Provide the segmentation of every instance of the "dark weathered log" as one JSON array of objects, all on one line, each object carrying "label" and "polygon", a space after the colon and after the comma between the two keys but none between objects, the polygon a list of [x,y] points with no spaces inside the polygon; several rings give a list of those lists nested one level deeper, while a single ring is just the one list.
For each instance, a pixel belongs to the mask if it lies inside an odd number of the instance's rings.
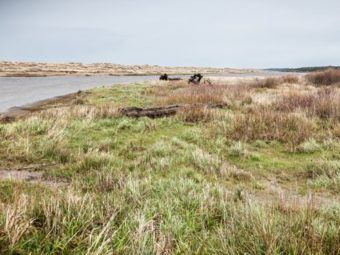
[{"label": "dark weathered log", "polygon": [[146,108],[132,107],[122,108],[120,109],[120,113],[125,116],[132,117],[145,117],[156,118],[169,116],[174,115],[181,109],[188,108],[204,107],[209,108],[223,108],[228,106],[228,104],[226,103],[212,103],[210,104],[194,104],[174,105],[159,107]]},{"label": "dark weathered log", "polygon": [[171,77],[173,78],[169,77],[166,73],[162,75],[159,77],[159,80],[170,81],[179,81],[183,79],[179,77]]},{"label": "dark weathered log", "polygon": [[200,84],[200,82],[203,77],[204,76],[199,73],[198,73],[196,74],[195,74],[189,78],[188,82],[189,84],[192,83],[198,85],[196,84]]},{"label": "dark weathered log", "polygon": [[172,78],[168,78],[169,81],[180,81],[183,79],[179,77],[174,77]]}]

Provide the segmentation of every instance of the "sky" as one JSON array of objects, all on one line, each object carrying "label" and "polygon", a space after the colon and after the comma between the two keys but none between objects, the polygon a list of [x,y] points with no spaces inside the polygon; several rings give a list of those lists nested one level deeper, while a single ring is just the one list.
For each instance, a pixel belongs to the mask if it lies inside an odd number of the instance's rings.
[{"label": "sky", "polygon": [[256,68],[292,67],[331,65],[340,65],[340,0],[169,0],[0,0],[0,60],[54,62],[77,62],[92,63],[105,62],[121,64],[143,64],[177,66],[198,66]]}]

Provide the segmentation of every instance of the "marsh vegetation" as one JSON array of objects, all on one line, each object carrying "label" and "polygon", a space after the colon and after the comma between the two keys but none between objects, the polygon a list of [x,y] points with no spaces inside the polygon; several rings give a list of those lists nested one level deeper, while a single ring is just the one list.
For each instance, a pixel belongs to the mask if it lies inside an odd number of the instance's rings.
[{"label": "marsh vegetation", "polygon": [[[70,105],[47,109],[11,123],[0,123],[0,168],[7,171],[15,170],[34,165],[33,171],[43,172],[42,179],[51,183],[10,180],[0,180],[0,254],[275,254],[340,254],[340,88],[337,79],[316,78],[312,74],[306,77],[287,76],[274,78],[214,81],[209,85],[189,85],[184,82],[153,82],[94,89],[84,98],[76,99]],[[163,118],[130,118],[121,116],[119,108],[128,106],[147,107],[181,104],[200,104],[228,102],[226,109],[209,109],[204,106],[184,109],[174,116]]]}]

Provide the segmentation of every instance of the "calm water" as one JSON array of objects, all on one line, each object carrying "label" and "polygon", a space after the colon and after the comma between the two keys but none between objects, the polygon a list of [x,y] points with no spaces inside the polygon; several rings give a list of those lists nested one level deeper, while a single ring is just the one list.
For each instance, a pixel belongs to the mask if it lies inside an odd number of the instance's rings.
[{"label": "calm water", "polygon": [[[4,112],[9,108],[16,106],[21,106],[41,100],[71,93],[76,92],[79,90],[87,90],[95,87],[106,86],[117,84],[138,82],[154,80],[158,80],[159,76],[52,76],[50,77],[0,77],[0,112]],[[247,77],[257,75],[253,73],[235,74],[220,74],[217,76],[234,77]],[[274,72],[266,72],[261,74],[265,76],[282,75],[282,73]],[[180,76],[186,79],[187,76]]]},{"label": "calm water", "polygon": [[139,82],[159,79],[158,76],[53,76],[51,77],[0,77],[0,112],[6,111],[9,107],[20,106],[41,100],[70,93],[76,92],[79,90],[84,90],[96,87],[105,86],[116,84]]}]

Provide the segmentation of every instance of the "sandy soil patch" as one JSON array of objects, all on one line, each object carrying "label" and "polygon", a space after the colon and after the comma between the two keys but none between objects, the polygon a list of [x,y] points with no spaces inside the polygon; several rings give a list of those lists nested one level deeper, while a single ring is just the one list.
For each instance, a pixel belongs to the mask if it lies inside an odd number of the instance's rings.
[{"label": "sandy soil patch", "polygon": [[64,186],[67,184],[64,182],[58,182],[44,179],[43,176],[44,173],[41,171],[18,170],[13,169],[0,169],[0,181],[5,180],[18,181],[22,181],[31,183],[40,184],[52,187],[59,187]]}]

